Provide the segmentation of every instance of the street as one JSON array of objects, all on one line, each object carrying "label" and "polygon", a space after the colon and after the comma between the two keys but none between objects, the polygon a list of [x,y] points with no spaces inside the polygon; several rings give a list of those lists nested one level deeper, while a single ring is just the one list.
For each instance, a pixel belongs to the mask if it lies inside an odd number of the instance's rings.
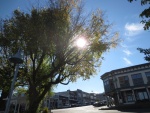
[{"label": "street", "polygon": [[94,107],[91,105],[87,106],[85,106],[77,107],[70,108],[60,109],[52,110],[52,113],[122,113],[120,112],[127,113],[150,113],[150,109],[138,109],[124,110],[118,110],[114,109],[112,110],[108,110],[106,106],[100,107]]}]

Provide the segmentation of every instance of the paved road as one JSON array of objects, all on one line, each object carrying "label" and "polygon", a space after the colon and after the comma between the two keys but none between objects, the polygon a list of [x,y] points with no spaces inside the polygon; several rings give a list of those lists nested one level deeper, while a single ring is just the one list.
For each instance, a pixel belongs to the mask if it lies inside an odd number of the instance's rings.
[{"label": "paved road", "polygon": [[108,108],[106,106],[100,107],[93,107],[91,104],[90,106],[86,106],[78,107],[68,108],[62,109],[52,110],[52,113],[122,113],[120,112],[127,113],[150,113],[150,109],[139,109],[125,110],[115,110],[117,109],[111,110],[100,110],[103,109],[107,108],[106,109]]}]

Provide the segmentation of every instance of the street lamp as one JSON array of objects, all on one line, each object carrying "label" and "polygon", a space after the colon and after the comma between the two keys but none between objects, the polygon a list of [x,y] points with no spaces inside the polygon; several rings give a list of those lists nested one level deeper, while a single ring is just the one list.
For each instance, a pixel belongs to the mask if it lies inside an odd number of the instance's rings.
[{"label": "street lamp", "polygon": [[9,57],[10,62],[14,63],[15,64],[15,68],[13,81],[12,81],[10,90],[9,95],[6,106],[5,113],[8,113],[9,112],[10,102],[14,88],[14,86],[17,76],[19,68],[19,64],[22,64],[23,62],[23,60],[21,58],[21,50],[19,49],[17,53],[13,56],[10,58]]}]

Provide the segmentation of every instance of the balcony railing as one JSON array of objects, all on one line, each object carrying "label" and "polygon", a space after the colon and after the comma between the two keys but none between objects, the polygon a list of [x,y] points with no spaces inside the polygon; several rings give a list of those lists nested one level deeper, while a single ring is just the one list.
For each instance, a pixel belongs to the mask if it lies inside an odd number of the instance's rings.
[{"label": "balcony railing", "polygon": [[129,83],[123,83],[125,84],[120,84],[121,89],[122,88],[126,88],[130,86]]}]

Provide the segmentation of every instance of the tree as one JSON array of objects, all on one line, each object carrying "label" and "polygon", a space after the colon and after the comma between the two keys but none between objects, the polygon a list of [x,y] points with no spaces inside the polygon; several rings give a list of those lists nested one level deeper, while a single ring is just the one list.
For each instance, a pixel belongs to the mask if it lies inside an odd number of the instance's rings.
[{"label": "tree", "polygon": [[[19,82],[16,83],[19,85],[27,85],[28,89],[27,93],[28,93],[29,104],[28,113],[36,113],[39,104],[51,87],[60,83],[65,85],[71,82],[76,82],[77,78],[81,77],[85,80],[90,78],[96,71],[95,67],[100,66],[102,59],[101,54],[112,47],[115,47],[119,41],[117,32],[113,33],[109,32],[111,25],[104,21],[103,12],[100,10],[95,11],[90,15],[86,15],[83,12],[83,4],[78,1],[80,0],[49,0],[49,8],[38,8],[32,7],[31,12],[25,13],[15,9],[14,14],[10,19],[5,19],[2,27],[2,31],[0,35],[0,39],[6,40],[6,44],[3,40],[1,46],[6,46],[6,54],[10,55],[11,54],[16,52],[18,48],[22,49],[24,53],[24,61],[23,68],[20,72],[18,77],[20,77]],[[86,40],[86,46],[81,48],[76,46],[77,39],[82,39]]]},{"label": "tree", "polygon": [[[10,50],[11,47],[8,46],[10,46],[10,42],[6,37],[5,39],[3,35],[4,31],[4,22],[2,19],[0,22],[0,65],[1,63],[0,68],[0,90],[2,90],[1,96],[0,99],[0,110],[5,110],[6,100],[9,94],[10,89],[11,85],[11,82],[13,78],[15,65],[10,63],[9,58],[13,55],[14,51],[15,50]],[[23,72],[22,74],[21,72],[21,66],[18,74],[22,76],[18,76],[17,81],[19,82],[14,86],[16,87],[20,85],[21,85],[22,81]],[[12,48],[15,48],[15,44],[14,47]]]},{"label": "tree", "polygon": [[17,87],[16,86],[15,91],[17,95],[21,95],[22,93],[25,94],[27,93],[27,88],[23,87]]},{"label": "tree", "polygon": [[140,53],[144,53],[145,57],[144,58],[146,61],[150,62],[150,48],[148,49],[137,48],[138,51],[139,49]]},{"label": "tree", "polygon": [[0,89],[2,90],[0,100],[0,110],[4,110],[5,109],[5,105],[6,105],[5,101],[8,96],[11,83],[12,77],[13,79],[12,71],[14,68],[14,66],[10,64],[10,62],[8,60],[9,56],[8,58],[10,52],[6,51],[8,50],[7,45],[8,45],[8,41],[3,38],[2,33],[3,29],[2,28],[3,23],[1,19],[0,24],[0,29],[1,27],[0,32],[0,65],[1,63],[0,68]]},{"label": "tree", "polygon": [[[146,25],[144,25],[144,30],[149,30],[149,27],[150,27],[150,7],[141,12],[141,14],[139,16],[144,19],[140,22]],[[147,5],[147,4],[150,4],[150,0],[141,0],[141,5]],[[133,2],[134,0],[128,0],[129,2]],[[136,0],[135,0],[136,1]]]}]

